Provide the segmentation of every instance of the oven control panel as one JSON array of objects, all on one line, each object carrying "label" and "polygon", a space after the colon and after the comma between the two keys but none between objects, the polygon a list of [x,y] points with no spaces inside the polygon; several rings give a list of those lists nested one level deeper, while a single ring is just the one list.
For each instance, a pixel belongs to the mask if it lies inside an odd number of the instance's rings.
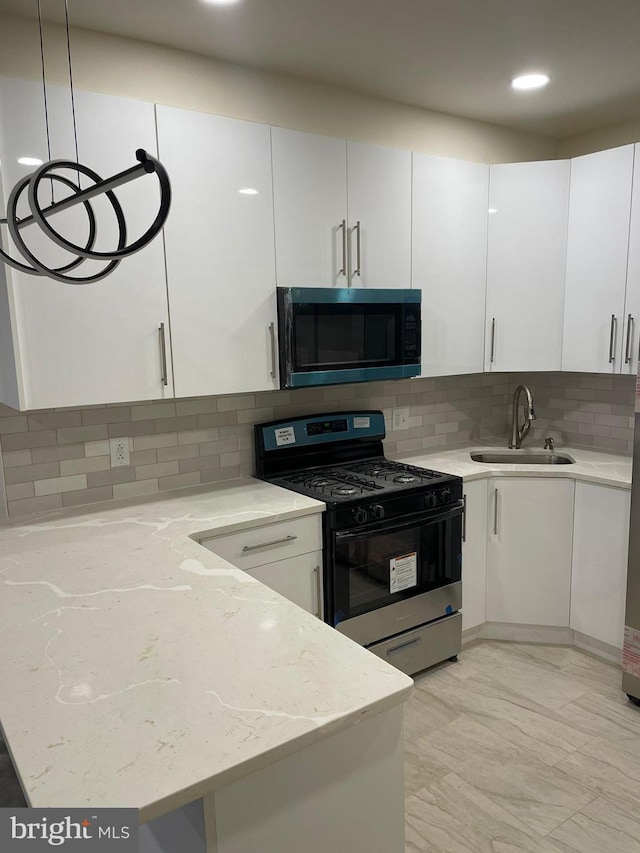
[{"label": "oven control panel", "polygon": [[462,482],[452,476],[452,482],[413,493],[390,497],[369,503],[364,501],[355,506],[350,507],[338,508],[331,513],[335,527],[342,529],[356,527],[392,519],[396,520],[400,518],[427,511],[440,509],[445,510],[449,507],[453,507],[462,503]]}]

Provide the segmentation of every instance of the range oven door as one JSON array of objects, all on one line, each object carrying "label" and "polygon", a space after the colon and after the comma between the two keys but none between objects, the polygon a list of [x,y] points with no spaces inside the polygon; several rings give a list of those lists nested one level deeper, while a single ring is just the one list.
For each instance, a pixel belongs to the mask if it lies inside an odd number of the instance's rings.
[{"label": "range oven door", "polygon": [[280,379],[282,388],[288,388],[416,376],[420,374],[421,334],[421,290],[320,288],[277,288]]},{"label": "range oven door", "polygon": [[464,509],[461,502],[450,508],[433,510],[390,522],[380,522],[357,530],[333,531],[329,537],[326,569],[329,600],[329,618],[336,628],[364,646],[457,611],[461,607],[462,520]]}]

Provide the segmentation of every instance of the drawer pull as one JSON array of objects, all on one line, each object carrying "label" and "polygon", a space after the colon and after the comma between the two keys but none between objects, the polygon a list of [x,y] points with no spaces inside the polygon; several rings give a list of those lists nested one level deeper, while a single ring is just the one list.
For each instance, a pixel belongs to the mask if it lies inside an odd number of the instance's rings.
[{"label": "drawer pull", "polygon": [[391,657],[412,646],[418,645],[422,641],[422,637],[417,637],[392,648],[387,650],[386,654]]},{"label": "drawer pull", "polygon": [[315,579],[316,581],[316,617],[322,618],[322,579],[320,567],[319,565],[314,568]]},{"label": "drawer pull", "polygon": [[282,544],[287,544],[297,539],[298,537],[294,535],[289,535],[283,538],[253,545],[243,547],[242,551],[243,553],[250,552],[269,547]]}]

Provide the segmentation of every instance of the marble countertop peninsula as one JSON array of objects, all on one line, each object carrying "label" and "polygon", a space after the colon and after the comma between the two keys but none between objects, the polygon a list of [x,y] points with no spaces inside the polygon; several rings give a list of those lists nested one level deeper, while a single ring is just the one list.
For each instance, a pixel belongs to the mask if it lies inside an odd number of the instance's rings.
[{"label": "marble countertop peninsula", "polygon": [[0,526],[0,722],[30,806],[136,806],[143,823],[234,781],[362,719],[404,701],[412,689],[411,679],[197,543],[201,537],[323,511],[324,504],[263,482],[249,479],[143,499],[50,513]]},{"label": "marble countertop peninsula", "polygon": [[[529,477],[557,477],[627,489],[631,488],[632,457],[618,453],[591,450],[584,448],[557,445],[554,452],[567,455],[574,460],[573,464],[554,465],[524,464],[518,461],[518,457],[531,452],[544,453],[542,447],[527,444],[521,450],[510,450],[504,445],[479,443],[457,448],[432,451],[414,451],[400,455],[396,454],[393,458],[412,464],[460,476],[466,481],[494,476]],[[470,452],[484,451],[494,453],[503,451],[513,456],[513,463],[481,463],[471,460]]]}]

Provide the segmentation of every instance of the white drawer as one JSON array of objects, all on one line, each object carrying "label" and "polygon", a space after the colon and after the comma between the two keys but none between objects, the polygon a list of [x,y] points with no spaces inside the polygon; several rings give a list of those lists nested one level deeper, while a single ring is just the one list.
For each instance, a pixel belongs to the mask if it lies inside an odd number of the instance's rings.
[{"label": "white drawer", "polygon": [[322,548],[322,540],[321,513],[241,530],[237,533],[200,540],[202,545],[225,559],[233,565],[243,569],[248,569],[318,550]]}]

